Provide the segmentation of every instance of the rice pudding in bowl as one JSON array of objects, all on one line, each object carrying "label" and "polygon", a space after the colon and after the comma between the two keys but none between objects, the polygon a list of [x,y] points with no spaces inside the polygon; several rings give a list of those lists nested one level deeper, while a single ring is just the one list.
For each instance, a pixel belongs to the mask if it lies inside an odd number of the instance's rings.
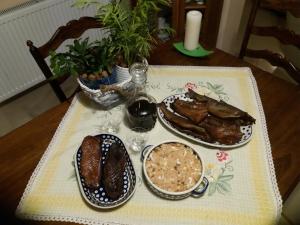
[{"label": "rice pudding in bowl", "polygon": [[199,186],[203,179],[204,170],[203,161],[200,155],[191,147],[187,144],[175,141],[168,141],[152,147],[146,152],[143,161],[143,169],[146,180],[151,190],[163,197],[171,199],[181,199],[187,197]]}]

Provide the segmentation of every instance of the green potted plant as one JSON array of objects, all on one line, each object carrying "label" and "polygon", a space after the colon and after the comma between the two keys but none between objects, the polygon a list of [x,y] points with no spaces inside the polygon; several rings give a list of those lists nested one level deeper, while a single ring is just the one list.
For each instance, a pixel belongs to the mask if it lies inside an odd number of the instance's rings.
[{"label": "green potted plant", "polygon": [[73,44],[67,45],[67,51],[62,53],[50,52],[50,66],[54,74],[53,79],[68,75],[76,76],[81,82],[89,88],[94,89],[99,89],[99,85],[103,84],[107,85],[110,84],[115,83],[115,77],[111,73],[112,58],[107,57],[107,38],[100,41],[93,42],[89,42],[89,38],[82,40],[74,40]]},{"label": "green potted plant", "polygon": [[[137,60],[137,56],[146,58],[149,57],[152,49],[157,43],[157,34],[162,31],[157,28],[155,19],[157,14],[160,9],[160,6],[169,6],[169,0],[137,0],[136,5],[132,9],[128,9],[128,7],[124,7],[124,2],[120,0],[113,0],[109,3],[104,5],[95,0],[77,0],[74,5],[81,8],[85,6],[94,5],[98,8],[95,16],[102,23],[109,34],[108,39],[108,58],[114,58],[115,62],[118,66],[127,67],[129,66]],[[163,30],[170,33],[173,30],[169,28],[164,28]]]},{"label": "green potted plant", "polygon": [[83,40],[74,40],[73,44],[67,46],[67,51],[62,53],[50,52],[50,66],[52,69],[54,75],[52,79],[60,78],[62,76],[70,75],[78,77],[76,78],[82,90],[88,97],[96,102],[104,108],[110,108],[121,102],[123,96],[113,90],[103,90],[103,87],[112,87],[110,86],[118,87],[123,85],[122,83],[116,84],[116,74],[112,73],[112,64],[113,58],[109,57],[108,52],[109,40],[105,38],[100,41],[90,42],[89,43],[88,38]]}]

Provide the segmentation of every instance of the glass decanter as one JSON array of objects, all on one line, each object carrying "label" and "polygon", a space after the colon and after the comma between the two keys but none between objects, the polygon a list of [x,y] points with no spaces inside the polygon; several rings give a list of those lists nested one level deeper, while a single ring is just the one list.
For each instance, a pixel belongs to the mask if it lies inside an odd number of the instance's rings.
[{"label": "glass decanter", "polygon": [[132,94],[129,98],[126,104],[126,117],[129,127],[133,130],[139,132],[146,132],[152,129],[156,122],[157,117],[156,104],[156,100],[146,92],[146,86],[147,76],[148,64],[142,62],[138,62],[131,65],[129,71],[132,77],[131,81],[133,85],[133,89]]}]

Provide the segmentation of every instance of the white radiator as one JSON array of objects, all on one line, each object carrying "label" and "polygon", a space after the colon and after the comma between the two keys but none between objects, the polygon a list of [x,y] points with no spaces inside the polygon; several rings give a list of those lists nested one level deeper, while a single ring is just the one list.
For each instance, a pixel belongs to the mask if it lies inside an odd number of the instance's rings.
[{"label": "white radiator", "polygon": [[[12,9],[0,13],[0,102],[5,100],[27,89],[44,80],[45,78],[31,55],[26,44],[26,40],[32,40],[35,45],[39,46],[48,41],[58,27],[65,24],[72,19],[77,19],[83,16],[93,16],[95,12],[94,8],[78,9],[70,6],[74,3],[74,0],[49,0],[39,1],[35,0]],[[89,36],[91,41],[103,36],[100,29],[93,29],[85,33],[82,38]],[[62,46],[58,51],[64,49]],[[64,45],[69,43],[71,41],[64,43]]]}]

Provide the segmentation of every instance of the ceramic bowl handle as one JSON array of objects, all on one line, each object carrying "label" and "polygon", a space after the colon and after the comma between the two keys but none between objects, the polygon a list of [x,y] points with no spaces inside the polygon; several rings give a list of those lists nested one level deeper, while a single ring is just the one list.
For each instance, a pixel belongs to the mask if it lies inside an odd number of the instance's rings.
[{"label": "ceramic bowl handle", "polygon": [[208,187],[209,183],[208,179],[205,177],[203,177],[203,179],[199,186],[195,189],[192,191],[191,195],[194,197],[200,197],[204,194]]},{"label": "ceramic bowl handle", "polygon": [[153,145],[148,145],[146,146],[145,146],[141,152],[141,155],[140,160],[143,161],[145,156],[148,151]]}]

